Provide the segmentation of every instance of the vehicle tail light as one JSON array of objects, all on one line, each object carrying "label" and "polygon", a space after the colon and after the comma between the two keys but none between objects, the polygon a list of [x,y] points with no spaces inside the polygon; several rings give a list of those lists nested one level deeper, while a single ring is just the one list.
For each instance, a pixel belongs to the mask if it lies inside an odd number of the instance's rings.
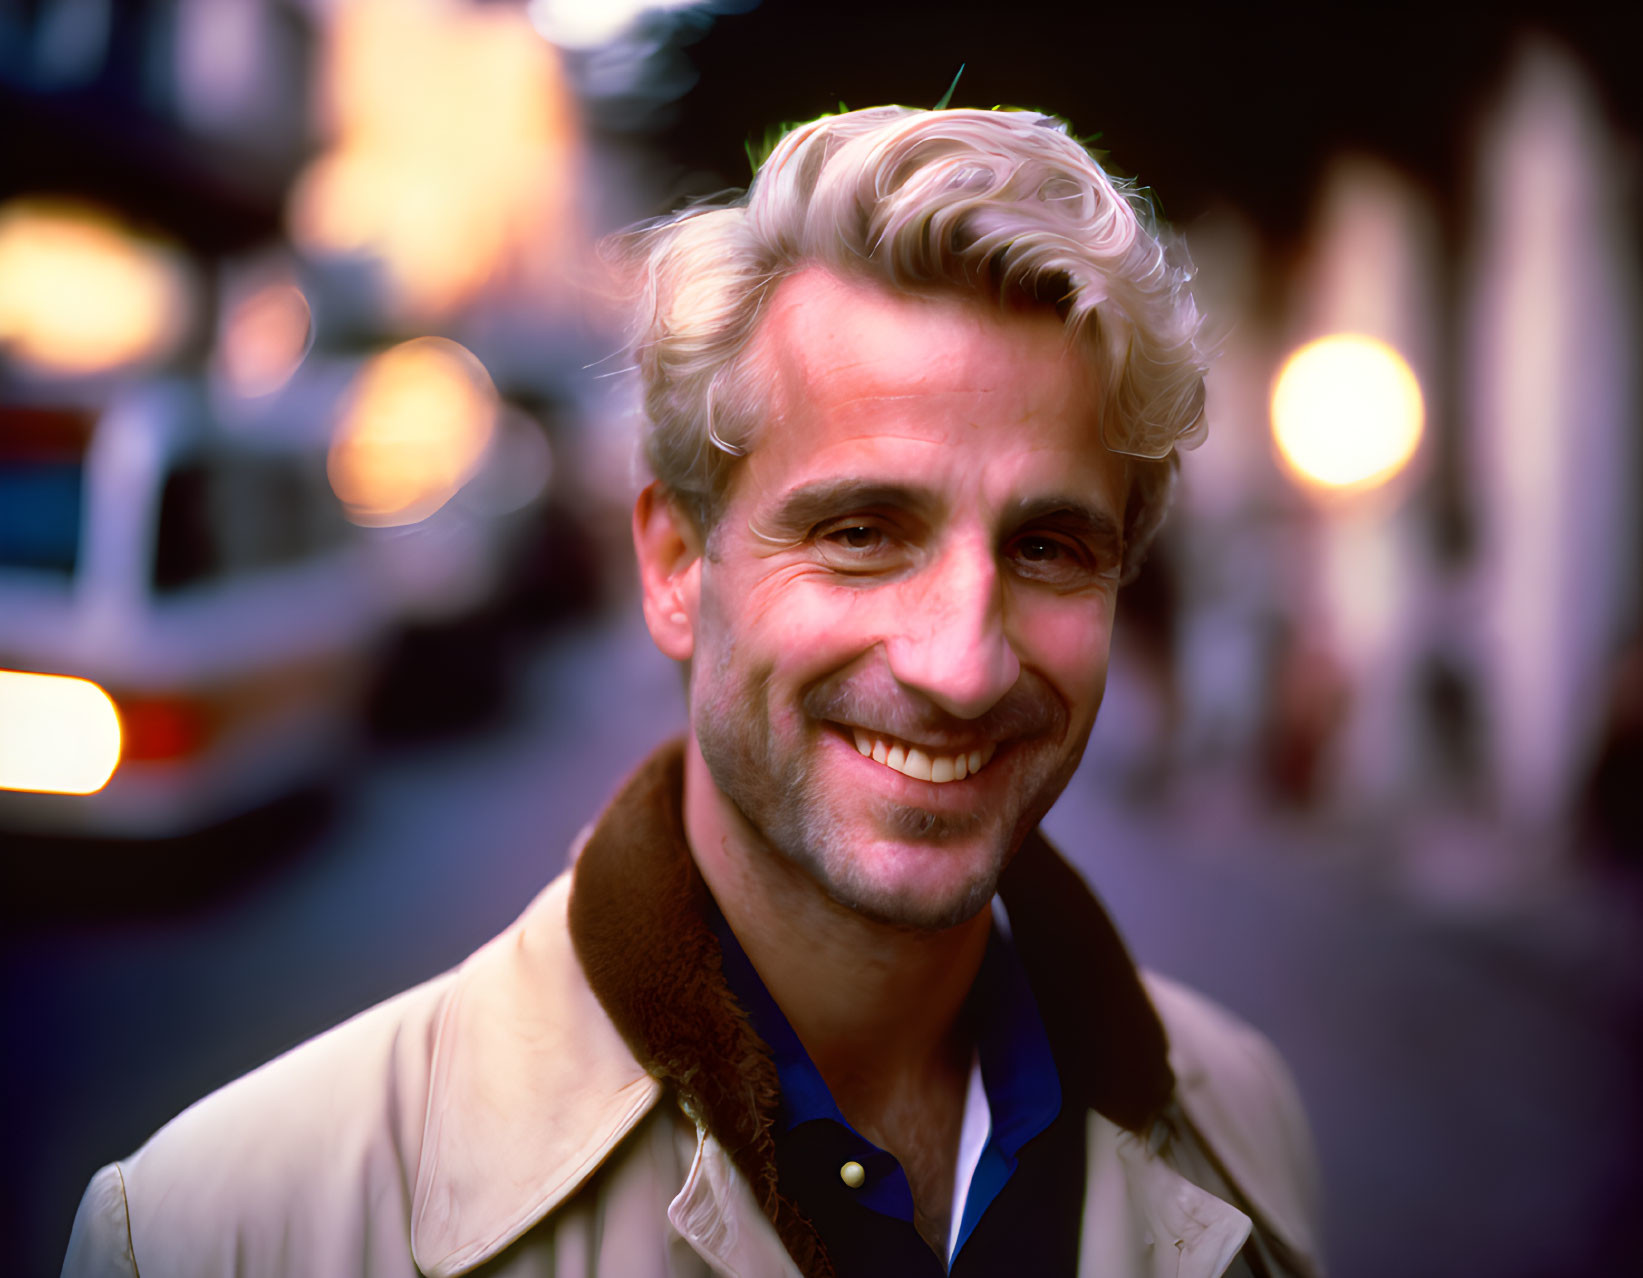
[{"label": "vehicle tail light", "polygon": [[104,787],[120,762],[122,742],[121,720],[111,697],[92,681],[64,676],[0,670],[0,789],[88,795]]},{"label": "vehicle tail light", "polygon": [[206,704],[200,700],[177,695],[151,695],[138,697],[120,696],[119,706],[125,737],[124,757],[128,760],[156,762],[184,758],[200,752],[211,737],[212,723]]}]

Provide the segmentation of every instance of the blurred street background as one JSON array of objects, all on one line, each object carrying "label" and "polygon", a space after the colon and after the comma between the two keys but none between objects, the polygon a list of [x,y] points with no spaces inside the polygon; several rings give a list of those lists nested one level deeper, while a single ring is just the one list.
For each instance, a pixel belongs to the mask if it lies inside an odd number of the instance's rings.
[{"label": "blurred street background", "polygon": [[1643,18],[1583,6],[1171,8],[723,0],[0,0],[0,1014],[7,1149],[0,1200],[8,1273],[54,1274],[84,1182],[194,1099],[327,1026],[455,963],[519,914],[626,771],[685,722],[678,676],[643,633],[626,542],[637,408],[596,242],[619,227],[737,185],[782,123],[883,102],[1048,108],[1149,189],[1190,252],[1218,346],[1207,443],[1187,457],[1177,513],[1121,609],[1107,700],[1083,767],[1047,826],[1107,901],[1141,961],[1200,987],[1267,1031],[1292,1064],[1315,1124],[1333,1273],[1557,1278],[1643,1270],[1643,419],[1640,170]]}]

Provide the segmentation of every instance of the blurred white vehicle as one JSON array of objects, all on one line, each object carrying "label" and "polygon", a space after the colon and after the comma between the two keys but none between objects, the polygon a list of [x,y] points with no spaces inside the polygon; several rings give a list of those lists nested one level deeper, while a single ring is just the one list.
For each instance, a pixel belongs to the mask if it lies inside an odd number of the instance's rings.
[{"label": "blurred white vehicle", "polygon": [[[323,777],[353,749],[364,694],[384,638],[386,609],[359,532],[345,521],[311,433],[223,429],[212,420],[203,392],[191,382],[159,382],[119,392],[96,412],[0,404],[0,829],[159,839],[207,827]],[[109,761],[114,770],[99,788],[96,773]]]},{"label": "blurred white vehicle", "polygon": [[394,624],[394,640],[375,690],[374,724],[390,732],[462,725],[495,711],[507,697],[510,642],[506,612],[520,586],[521,564],[540,546],[554,459],[544,429],[523,411],[502,401],[480,361],[453,340],[429,337],[405,341],[365,356],[311,356],[276,393],[258,397],[218,394],[217,412],[244,432],[308,435],[314,448],[326,451],[330,485],[369,552],[370,570]]}]

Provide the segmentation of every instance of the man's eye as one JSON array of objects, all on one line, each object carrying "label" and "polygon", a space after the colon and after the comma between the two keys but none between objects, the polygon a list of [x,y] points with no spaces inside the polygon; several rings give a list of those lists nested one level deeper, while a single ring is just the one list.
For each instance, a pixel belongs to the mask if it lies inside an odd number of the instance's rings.
[{"label": "man's eye", "polygon": [[869,552],[882,548],[885,542],[885,536],[882,530],[868,525],[857,524],[838,527],[823,534],[823,540],[837,548],[857,552]]},{"label": "man's eye", "polygon": [[896,552],[898,544],[892,533],[875,522],[843,520],[831,525],[821,525],[812,536],[820,559],[837,573],[878,575],[897,562]]},{"label": "man's eye", "polygon": [[1068,554],[1068,549],[1048,537],[1026,537],[1017,542],[1016,554],[1025,562],[1040,563],[1052,562]]},{"label": "man's eye", "polygon": [[1116,572],[1116,565],[1107,565],[1101,556],[1083,542],[1064,536],[1043,533],[1020,535],[1009,544],[1008,556],[1019,576],[1061,588],[1082,586],[1110,574],[1109,568]]}]

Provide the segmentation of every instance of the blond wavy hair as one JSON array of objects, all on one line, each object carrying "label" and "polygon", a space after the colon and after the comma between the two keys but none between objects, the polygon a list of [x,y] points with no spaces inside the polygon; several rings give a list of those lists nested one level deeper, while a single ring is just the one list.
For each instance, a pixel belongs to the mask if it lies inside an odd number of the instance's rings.
[{"label": "blond wavy hair", "polygon": [[1125,517],[1125,572],[1131,577],[1166,511],[1182,447],[1194,446],[1204,436],[1204,376],[1207,364],[1187,269],[1167,248],[1143,196],[1110,177],[1058,119],[1031,111],[882,107],[828,116],[792,129],[772,150],[745,194],[728,203],[701,205],[614,238],[608,245],[637,287],[634,350],[648,418],[643,447],[652,472],[706,533],[718,522],[734,462],[756,445],[764,413],[764,391],[744,354],[777,283],[811,264],[908,292],[959,291],[1002,301],[1024,300],[1057,313],[1090,360],[1102,391],[1099,419],[1105,446],[1131,459],[1130,499]]}]

